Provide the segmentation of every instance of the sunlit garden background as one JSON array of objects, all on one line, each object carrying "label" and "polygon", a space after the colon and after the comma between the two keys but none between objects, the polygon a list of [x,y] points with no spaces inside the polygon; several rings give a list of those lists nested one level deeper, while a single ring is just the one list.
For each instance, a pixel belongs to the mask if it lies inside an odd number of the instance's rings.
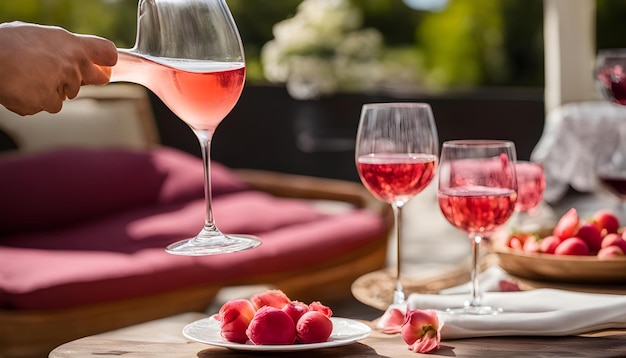
[{"label": "sunlit garden background", "polygon": [[[248,83],[287,82],[292,95],[303,98],[319,96],[337,91],[367,91],[380,86],[406,88],[423,91],[444,91],[452,88],[482,86],[504,86],[541,87],[543,83],[543,0],[232,0],[228,0],[229,5],[242,35],[248,61]],[[131,47],[135,37],[137,0],[21,0],[0,2],[0,21],[18,20],[62,26],[72,31],[100,35],[111,39],[120,47]],[[626,47],[622,23],[626,15],[626,1],[597,0],[597,48]]]}]

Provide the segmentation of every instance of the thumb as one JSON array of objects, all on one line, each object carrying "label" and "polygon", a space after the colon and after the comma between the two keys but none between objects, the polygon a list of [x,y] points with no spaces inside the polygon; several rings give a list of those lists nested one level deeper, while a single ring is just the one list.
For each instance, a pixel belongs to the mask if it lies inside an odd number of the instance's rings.
[{"label": "thumb", "polygon": [[100,37],[88,35],[80,35],[83,46],[87,54],[94,64],[105,66],[114,66],[117,61],[117,49],[114,43],[109,40]]}]

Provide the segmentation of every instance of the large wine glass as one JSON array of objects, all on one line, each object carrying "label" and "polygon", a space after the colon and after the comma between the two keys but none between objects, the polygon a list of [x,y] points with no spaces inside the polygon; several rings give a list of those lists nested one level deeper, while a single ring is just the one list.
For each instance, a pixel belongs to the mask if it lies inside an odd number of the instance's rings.
[{"label": "large wine glass", "polygon": [[452,225],[466,233],[472,241],[471,294],[470,300],[462,307],[448,308],[448,312],[456,314],[496,314],[501,312],[501,308],[482,305],[478,282],[478,269],[479,247],[482,240],[490,235],[510,218],[514,211],[517,197],[517,181],[515,168],[516,154],[514,143],[509,141],[483,140],[456,140],[444,142],[442,149],[439,176],[438,199],[440,208],[444,216]]},{"label": "large wine glass", "polygon": [[245,76],[245,64],[242,42],[229,8],[224,0],[140,0],[138,6],[138,28],[135,46],[130,49],[119,49],[118,62],[112,69],[111,81],[133,82],[144,86],[151,90],[181,119],[188,124],[199,140],[204,164],[206,215],[203,227],[197,236],[174,243],[167,247],[166,251],[173,254],[196,256],[236,252],[256,247],[262,243],[258,238],[247,235],[225,235],[216,226],[212,212],[210,161],[211,141],[217,126],[232,109],[238,100],[243,88]]},{"label": "large wine glass", "polygon": [[361,113],[356,142],[355,159],[358,173],[363,184],[376,198],[389,204],[393,207],[396,231],[396,283],[393,299],[394,304],[405,303],[405,294],[400,280],[401,268],[401,241],[402,219],[401,210],[408,201],[423,190],[433,180],[438,160],[438,135],[431,107],[426,103],[378,103],[363,105]]},{"label": "large wine glass", "polygon": [[616,104],[626,105],[626,49],[616,48],[612,49],[602,49],[598,51],[596,58],[595,78],[599,89],[604,98]]}]

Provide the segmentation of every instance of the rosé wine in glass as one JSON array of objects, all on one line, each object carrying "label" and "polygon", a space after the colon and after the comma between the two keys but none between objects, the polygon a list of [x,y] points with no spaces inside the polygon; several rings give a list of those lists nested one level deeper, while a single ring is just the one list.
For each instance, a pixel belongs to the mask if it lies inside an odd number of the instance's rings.
[{"label": "ros\u00e9 wine in glass", "polygon": [[357,159],[357,169],[364,184],[370,192],[380,200],[389,203],[399,200],[407,201],[415,195],[419,193],[431,182],[434,177],[437,159],[435,155],[426,154],[398,153],[378,153],[359,156]]},{"label": "ros\u00e9 wine in glass", "polygon": [[509,141],[485,140],[455,140],[443,142],[439,172],[438,201],[442,214],[450,224],[467,234],[472,241],[471,297],[463,307],[450,308],[446,311],[455,314],[492,315],[501,312],[501,308],[482,305],[480,292],[478,288],[478,266],[479,248],[481,241],[507,222],[515,210],[518,188],[515,164],[516,154],[514,143]]},{"label": "ros\u00e9 wine in glass", "polygon": [[119,50],[118,63],[112,68],[111,83],[122,80],[141,84],[153,91],[177,116],[193,128],[214,130],[233,108],[239,99],[244,85],[245,75],[245,67],[244,63],[216,62],[180,59],[170,59],[154,58],[132,54]]},{"label": "ros\u00e9 wine in glass", "polygon": [[405,295],[400,278],[401,270],[401,252],[402,208],[412,198],[424,190],[434,177],[438,160],[438,136],[432,110],[429,104],[423,103],[378,103],[363,105],[357,133],[355,152],[355,164],[362,183],[376,198],[390,204],[393,210],[396,229],[396,280],[392,303],[397,304],[405,303]]},{"label": "ros\u00e9 wine in glass", "polygon": [[505,223],[511,216],[515,207],[516,191],[509,189],[473,186],[468,186],[464,187],[457,187],[440,191],[438,195],[438,201],[442,212],[445,218],[456,227],[468,233],[473,232],[491,233],[494,230]]},{"label": "ros\u00e9 wine in glass", "polygon": [[538,206],[543,199],[546,183],[542,164],[528,161],[517,161],[516,166],[516,170],[518,185],[518,195],[515,210],[522,212],[530,212]]}]

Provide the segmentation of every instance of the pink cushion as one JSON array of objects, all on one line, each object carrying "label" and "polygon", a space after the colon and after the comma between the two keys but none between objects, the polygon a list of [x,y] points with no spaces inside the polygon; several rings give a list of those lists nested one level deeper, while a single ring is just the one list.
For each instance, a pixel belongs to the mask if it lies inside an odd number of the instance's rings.
[{"label": "pink cushion", "polygon": [[[203,196],[203,169],[200,159],[180,151],[166,148],[158,148],[150,151],[98,149],[64,149],[25,156],[8,156],[0,158],[0,232],[34,231],[59,227],[125,209],[149,205],[179,202]],[[220,164],[216,162],[212,167],[212,186],[214,195],[240,190],[246,187],[243,182]]]}]

